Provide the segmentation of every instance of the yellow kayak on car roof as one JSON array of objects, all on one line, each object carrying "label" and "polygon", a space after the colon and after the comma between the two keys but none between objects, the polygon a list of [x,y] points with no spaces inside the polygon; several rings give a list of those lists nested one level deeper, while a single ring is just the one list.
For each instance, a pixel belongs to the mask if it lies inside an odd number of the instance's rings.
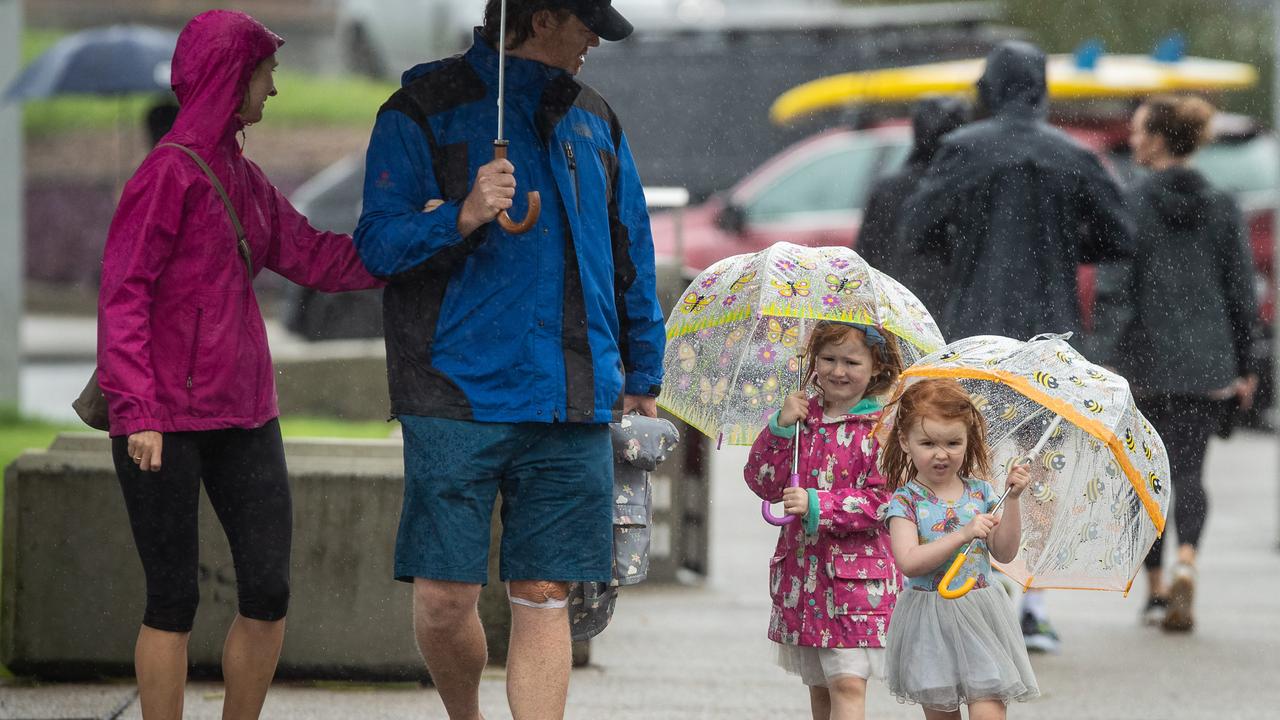
[{"label": "yellow kayak on car roof", "polygon": [[[1250,64],[1197,57],[1186,57],[1174,62],[1164,62],[1145,55],[1103,55],[1092,69],[1081,69],[1072,54],[1049,55],[1047,72],[1050,100],[1077,100],[1140,97],[1160,92],[1240,90],[1254,86],[1258,80],[1257,70]],[[805,115],[855,104],[908,102],[927,95],[971,93],[985,66],[985,59],[972,59],[905,67],[846,73],[813,80],[792,88],[778,97],[770,108],[770,119],[777,124],[783,124]]]}]

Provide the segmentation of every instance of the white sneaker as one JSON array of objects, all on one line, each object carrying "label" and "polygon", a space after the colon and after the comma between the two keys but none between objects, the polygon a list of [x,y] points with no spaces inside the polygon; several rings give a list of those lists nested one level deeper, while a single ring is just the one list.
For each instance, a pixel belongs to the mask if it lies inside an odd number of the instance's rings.
[{"label": "white sneaker", "polygon": [[1163,630],[1177,632],[1186,632],[1193,629],[1194,621],[1192,606],[1193,604],[1196,574],[1194,567],[1186,563],[1177,563],[1171,572],[1173,578],[1169,586],[1168,599],[1168,609],[1162,623]]}]

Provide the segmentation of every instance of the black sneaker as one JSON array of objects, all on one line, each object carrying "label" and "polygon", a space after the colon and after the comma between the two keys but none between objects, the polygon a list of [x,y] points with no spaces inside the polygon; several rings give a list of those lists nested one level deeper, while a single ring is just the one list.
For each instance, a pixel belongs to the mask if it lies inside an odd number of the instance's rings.
[{"label": "black sneaker", "polygon": [[1151,596],[1148,599],[1141,616],[1143,624],[1151,626],[1158,626],[1162,625],[1166,617],[1168,610],[1168,600],[1163,597]]},{"label": "black sneaker", "polygon": [[1031,612],[1023,612],[1021,618],[1021,628],[1027,650],[1031,652],[1056,653],[1060,647],[1060,640],[1046,618],[1036,618]]}]

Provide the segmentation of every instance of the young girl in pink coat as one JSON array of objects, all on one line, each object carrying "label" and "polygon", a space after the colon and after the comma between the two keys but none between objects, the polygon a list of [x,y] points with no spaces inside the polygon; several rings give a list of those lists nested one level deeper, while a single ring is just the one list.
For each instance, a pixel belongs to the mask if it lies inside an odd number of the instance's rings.
[{"label": "young girl in pink coat", "polygon": [[[778,644],[778,663],[809,687],[813,718],[863,718],[867,677],[882,674],[886,633],[900,583],[882,518],[890,495],[877,468],[878,445],[871,432],[883,406],[879,396],[891,387],[902,368],[897,350],[874,327],[821,321],[809,336],[805,356],[805,376],[816,394],[810,398],[805,387],[787,399],[755,441],[743,475],[750,489],[766,501],[782,501],[785,513],[797,519],[782,527],[770,567],[770,589],[773,605],[767,637]],[[800,443],[799,487],[788,487],[797,429]]]}]

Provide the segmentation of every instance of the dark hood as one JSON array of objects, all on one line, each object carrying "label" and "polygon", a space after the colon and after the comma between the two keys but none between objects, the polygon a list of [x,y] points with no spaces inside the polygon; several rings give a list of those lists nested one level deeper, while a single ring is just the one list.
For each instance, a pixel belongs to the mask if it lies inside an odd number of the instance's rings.
[{"label": "dark hood", "polygon": [[171,84],[181,107],[169,139],[192,146],[211,148],[241,129],[244,125],[238,114],[248,88],[250,78],[257,65],[275,53],[284,41],[249,15],[237,11],[213,10],[201,14],[189,21],[180,34],[172,61]]},{"label": "dark hood", "polygon": [[1148,188],[1149,195],[1153,207],[1168,226],[1178,228],[1194,227],[1206,222],[1211,201],[1210,187],[1206,179],[1196,170],[1183,167],[1175,167],[1155,173],[1150,178]]},{"label": "dark hood", "polygon": [[988,56],[984,72],[977,84],[978,99],[987,114],[1001,116],[1044,117],[1047,113],[1046,56],[1042,50],[1031,44],[1019,41],[1005,41],[995,47]]},{"label": "dark hood", "polygon": [[967,102],[958,98],[946,97],[932,97],[921,99],[912,106],[912,123],[914,138],[914,147],[907,162],[914,164],[928,164],[937,150],[943,136],[965,124],[970,119],[970,108]]}]

